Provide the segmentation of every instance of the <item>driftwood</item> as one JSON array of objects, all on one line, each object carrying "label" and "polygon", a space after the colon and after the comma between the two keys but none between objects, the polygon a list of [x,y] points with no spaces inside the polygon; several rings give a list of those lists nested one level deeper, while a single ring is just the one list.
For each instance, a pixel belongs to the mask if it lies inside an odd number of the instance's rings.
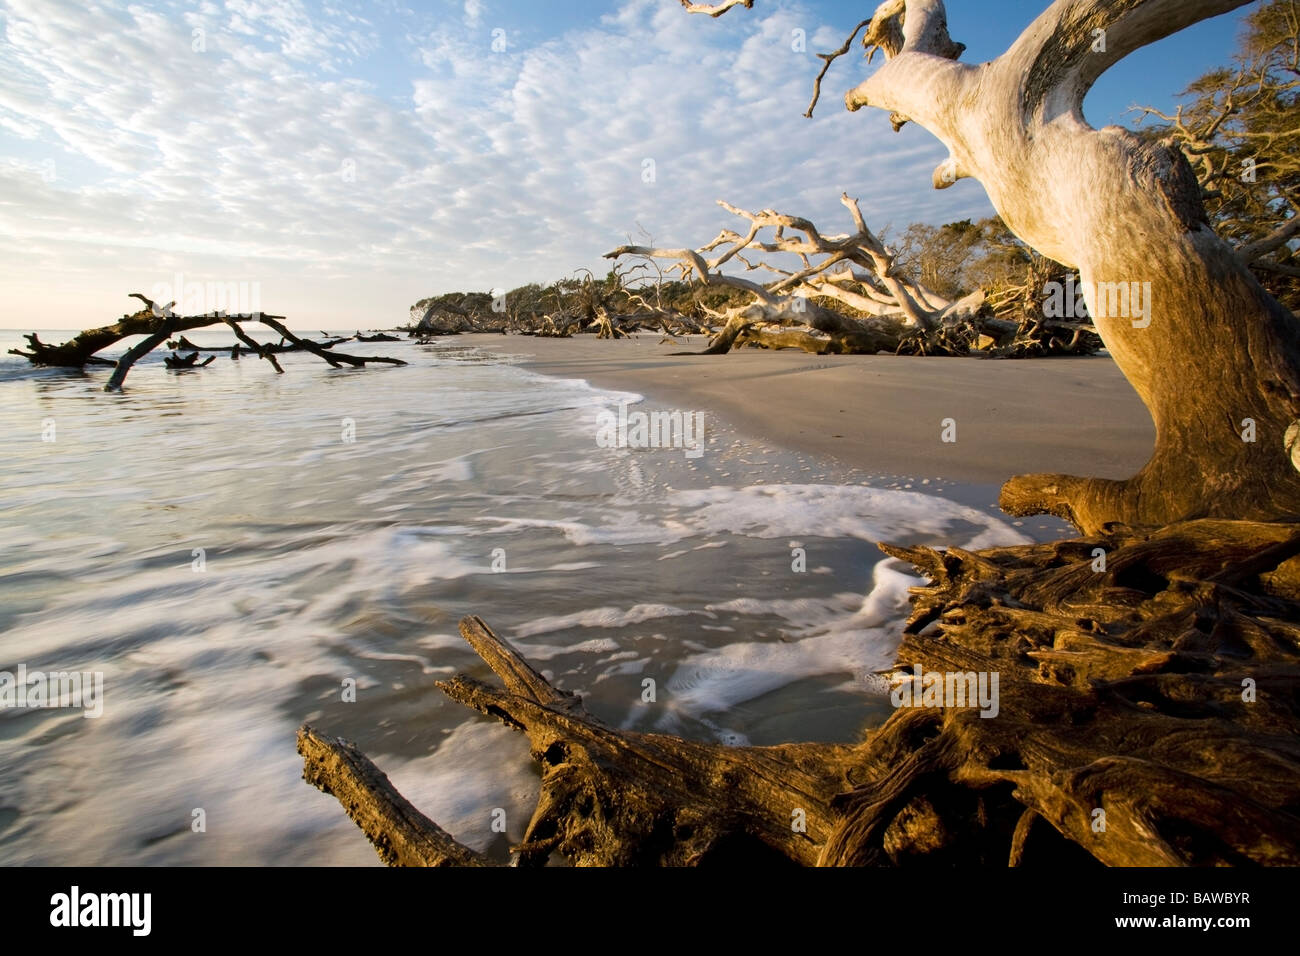
[{"label": "driftwood", "polygon": [[[10,353],[25,357],[34,365],[82,369],[89,365],[114,367],[114,371],[105,387],[106,392],[120,391],[127,373],[138,360],[180,332],[224,323],[232,329],[241,343],[260,356],[269,360],[279,373],[284,371],[274,359],[275,352],[303,350],[313,353],[336,368],[346,365],[362,367],[369,363],[405,365],[405,361],[396,358],[354,356],[330,351],[341,339],[318,343],[298,337],[280,323],[284,317],[264,314],[234,315],[219,313],[181,317],[172,312],[173,303],[158,305],[140,293],[131,293],[130,297],[139,299],[146,307],[114,324],[84,331],[67,342],[57,345],[42,343],[35,333],[25,335],[31,350],[9,349]],[[241,330],[240,322],[261,322],[282,336],[279,346],[258,343]],[[147,336],[116,361],[101,358],[95,354],[125,338],[138,335]],[[192,367],[200,350],[181,336],[176,345],[189,347],[195,353],[189,359],[165,359],[168,368]],[[238,359],[238,353],[232,349],[231,358]]]},{"label": "driftwood", "polygon": [[[952,302],[896,272],[893,255],[867,226],[856,201],[845,194],[841,198],[855,225],[854,233],[828,237],[807,219],[767,210],[753,213],[719,200],[720,206],[750,223],[745,235],[726,229],[700,249],[669,249],[635,245],[620,246],[604,256],[615,260],[629,256],[673,262],[667,271],[706,285],[725,286],[748,292],[754,300],[718,316],[723,325],[703,354],[723,354],[743,344],[771,348],[797,348],[820,354],[888,351],[909,354],[966,354],[981,332],[982,292]],[[761,269],[778,277],[765,284],[725,272],[722,267],[738,264],[749,270]],[[804,267],[795,270],[745,257],[753,254],[797,256]],[[858,318],[818,303],[818,298],[859,314]]]},{"label": "driftwood", "polygon": [[196,351],[187,356],[180,356],[175,353],[164,357],[164,363],[167,369],[179,370],[205,367],[215,360],[215,356],[210,356],[201,363],[197,361],[200,353]]},{"label": "driftwood", "polygon": [[115,324],[83,331],[67,342],[55,345],[41,342],[35,333],[24,335],[30,350],[10,349],[9,353],[25,357],[34,365],[83,369],[87,365],[115,366],[116,362],[100,358],[94,354],[112,346],[123,338],[138,335],[154,335],[164,331],[163,342],[174,333],[212,324],[212,318],[205,316],[177,316],[170,312],[172,304],[158,306],[141,294],[131,292],[130,297],[140,299],[145,307],[134,314],[125,315]]},{"label": "driftwood", "polygon": [[629,337],[629,332],[622,327],[617,317],[603,308],[598,310],[592,326],[597,329],[597,339],[617,339]]},{"label": "driftwood", "polygon": [[[457,335],[462,334],[458,331],[446,329],[430,328],[429,329],[413,330],[407,333],[408,338],[416,340],[418,342],[424,342],[431,338]],[[502,329],[503,335],[506,331]]]},{"label": "driftwood", "polygon": [[[1083,115],[1083,100],[1098,78],[1119,60],[1195,23],[1246,6],[1251,0],[1054,0],[1001,56],[978,64],[960,63],[965,46],[950,35],[944,0],[885,0],[877,6],[861,42],[870,58],[883,53],[884,63],[844,97],[847,109],[886,109],[895,131],[912,121],[937,136],[950,154],[932,173],[932,185],[941,190],[964,178],[978,179],[1008,229],[1034,251],[1079,272],[1084,305],[1108,351],[1149,409],[1158,434],[1152,459],[1127,481],[1057,474],[1018,475],[1005,484],[1000,504],[1013,515],[1052,513],[1091,533],[1114,521],[1149,527],[1208,515],[1269,520],[1300,515],[1300,334],[1295,317],[1255,279],[1244,256],[1213,232],[1196,175],[1183,151],[1173,142],[1151,142],[1122,127],[1091,128]],[[719,16],[737,7],[723,3],[706,12]]]},{"label": "driftwood", "polygon": [[115,369],[105,386],[105,391],[112,392],[120,391],[126,376],[134,363],[166,340],[173,332],[171,322],[167,321],[153,333],[126,351],[121,359],[117,361]]},{"label": "driftwood", "polygon": [[[940,189],[966,176],[978,179],[1007,226],[1033,249],[1079,271],[1088,312],[1108,350],[1151,412],[1158,436],[1150,463],[1127,481],[1045,474],[1014,477],[1003,490],[1003,509],[1018,514],[1051,512],[1089,531],[1116,520],[1135,525],[1159,525],[1199,516],[1286,518],[1300,513],[1300,340],[1295,317],[1261,287],[1240,255],[1210,227],[1195,174],[1182,151],[1170,143],[1153,143],[1117,126],[1094,130],[1083,120],[1082,101],[1095,81],[1119,59],[1203,19],[1245,6],[1248,0],[1055,0],[1001,57],[977,65],[956,62],[964,47],[950,38],[940,0],[891,0],[879,7],[865,43],[887,62],[845,96],[849,110],[871,107],[890,110],[896,128],[913,120],[939,138],[951,153],[933,176]],[[1096,46],[1097,29],[1109,39],[1103,49]]]},{"label": "driftwood", "polygon": [[[241,343],[208,346],[196,345],[183,336],[174,343],[170,341],[166,345],[175,351],[192,352],[210,352],[214,353],[231,352]],[[302,345],[282,339],[277,343],[263,343],[261,349],[277,354],[307,350]],[[301,340],[311,342],[319,348],[329,350],[340,344],[351,341],[352,337],[329,336],[327,332],[322,340]]]},{"label": "driftwood", "polygon": [[579,318],[562,313],[544,315],[541,322],[535,330],[525,331],[521,334],[530,334],[542,337],[568,338],[580,329],[581,324]]},{"label": "driftwood", "polygon": [[[437,684],[449,696],[526,733],[542,772],[541,795],[522,843],[513,849],[517,865],[543,865],[554,851],[573,864],[1022,865],[1095,862],[1111,865],[1300,864],[1300,524],[1201,519],[1146,533],[1118,527],[1089,538],[982,551],[881,547],[916,566],[934,583],[916,590],[894,677],[897,710],[859,746],[801,743],[770,747],[738,747],[614,729],[585,711],[580,698],[555,688],[477,617],[461,621],[461,633],[503,683],[502,690],[465,675]],[[482,864],[485,860],[419,815],[356,748],[305,725],[298,733],[306,780],[339,798],[388,863],[415,865]],[[930,707],[921,687],[934,675],[998,675],[995,717],[952,700]],[[901,688],[916,684],[910,707]]]},{"label": "driftwood", "polygon": [[[1018,322],[994,315],[982,289],[953,301],[900,273],[892,253],[867,225],[856,200],[844,195],[840,199],[850,214],[856,230],[846,235],[826,236],[808,219],[767,210],[753,213],[720,201],[720,206],[750,223],[745,235],[726,229],[700,249],[667,249],[625,244],[606,254],[606,258],[638,257],[674,263],[666,270],[705,285],[732,287],[751,294],[752,301],[715,315],[722,325],[702,354],[723,354],[742,345],[776,349],[795,348],[818,354],[887,352],[912,355],[964,355],[979,347],[995,357],[1015,358],[1094,353],[1102,346],[1087,321],[1061,321],[1038,313]],[[749,271],[762,270],[778,277],[766,284],[722,271],[724,266],[739,263]],[[802,269],[783,268],[753,254],[767,256],[782,254],[799,258]],[[701,328],[663,330],[683,334]]]}]

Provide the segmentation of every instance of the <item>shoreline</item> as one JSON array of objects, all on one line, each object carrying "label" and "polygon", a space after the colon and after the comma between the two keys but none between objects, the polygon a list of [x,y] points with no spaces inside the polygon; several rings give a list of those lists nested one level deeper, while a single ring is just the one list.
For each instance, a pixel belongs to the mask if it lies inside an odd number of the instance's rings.
[{"label": "shoreline", "polygon": [[[1154,428],[1143,404],[1110,357],[1003,360],[972,358],[812,355],[801,351],[745,349],[717,356],[671,354],[703,348],[703,336],[660,345],[653,334],[622,340],[474,337],[468,340],[483,348],[520,356],[520,366],[548,376],[582,379],[597,387],[633,392],[662,405],[716,415],[743,436],[870,473],[902,477],[935,478],[967,484],[998,485],[1017,473],[1054,472],[1123,479],[1146,464],[1154,444]],[[946,418],[956,425],[947,432],[956,441],[943,441]]]}]

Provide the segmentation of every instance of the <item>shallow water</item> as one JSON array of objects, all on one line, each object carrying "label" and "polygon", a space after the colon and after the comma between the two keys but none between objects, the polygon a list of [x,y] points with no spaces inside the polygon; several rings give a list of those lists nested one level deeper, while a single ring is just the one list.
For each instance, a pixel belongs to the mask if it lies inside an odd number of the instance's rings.
[{"label": "shallow water", "polygon": [[[592,713],[620,726],[754,745],[801,739],[851,741],[890,709],[874,673],[892,662],[911,569],[880,555],[875,541],[986,546],[1053,532],[1054,526],[1015,529],[985,506],[991,490],[853,473],[740,439],[706,413],[704,451],[599,447],[597,414],[639,398],[537,375],[465,338],[434,343],[347,343],[346,351],[406,357],[410,367],[334,371],[312,357],[283,356],[284,376],[254,358],[219,358],[204,371],[167,372],[155,356],[133,368],[123,396],[102,393],[107,371],[33,370],[9,355],[0,362],[5,467],[0,474],[0,670],[103,672],[103,716],[86,719],[79,708],[0,708],[0,864],[377,863],[376,856],[334,800],[303,784],[293,734],[302,721],[356,741],[422,810],[468,844],[503,857],[530,817],[538,780],[523,737],[444,699],[432,682],[459,672],[490,677],[455,631],[460,616],[478,613],[560,686],[583,694]],[[228,332],[195,332],[198,344],[231,342]],[[507,833],[491,832],[493,809],[506,810]],[[22,344],[17,333],[0,333],[5,349]]]}]

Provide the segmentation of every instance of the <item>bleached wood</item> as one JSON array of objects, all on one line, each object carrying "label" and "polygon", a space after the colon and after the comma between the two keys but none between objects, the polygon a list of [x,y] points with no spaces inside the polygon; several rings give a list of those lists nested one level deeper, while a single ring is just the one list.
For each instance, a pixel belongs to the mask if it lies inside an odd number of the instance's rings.
[{"label": "bleached wood", "polygon": [[[981,65],[958,64],[940,0],[892,0],[880,7],[866,38],[887,62],[845,96],[850,111],[873,106],[924,126],[946,145],[950,155],[932,177],[940,189],[968,176],[978,180],[1008,227],[1032,248],[1079,271],[1085,300],[1102,341],[1151,412],[1158,436],[1152,459],[1139,474],[1124,482],[1056,475],[1020,476],[1004,488],[1003,506],[1017,515],[1048,510],[1092,531],[1111,521],[1153,525],[1204,515],[1264,518],[1295,515],[1300,508],[1300,479],[1283,442],[1286,429],[1300,417],[1300,343],[1294,318],[1254,280],[1244,262],[1208,225],[1194,175],[1181,152],[1165,144],[1149,143],[1121,127],[1091,128],[1082,116],[1082,99],[1099,76],[1122,57],[1198,21],[1245,5],[1245,0],[1064,0],[1051,4],[1001,57]],[[1150,284],[1150,319],[1113,314],[1096,290],[1120,283]],[[1255,441],[1243,441],[1253,423]]]}]

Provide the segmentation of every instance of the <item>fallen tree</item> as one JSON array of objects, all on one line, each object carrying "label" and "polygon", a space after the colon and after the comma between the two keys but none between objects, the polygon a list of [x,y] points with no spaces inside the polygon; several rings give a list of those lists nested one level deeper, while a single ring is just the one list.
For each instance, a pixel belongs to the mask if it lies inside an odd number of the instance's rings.
[{"label": "fallen tree", "polygon": [[[808,220],[767,210],[752,213],[719,200],[721,207],[750,222],[745,235],[726,229],[701,249],[668,249],[626,244],[606,254],[611,260],[631,255],[675,262],[668,270],[695,282],[739,289],[752,295],[753,302],[728,309],[721,317],[722,327],[703,354],[722,354],[745,343],[774,348],[797,348],[816,353],[872,353],[887,351],[911,354],[965,354],[982,331],[995,331],[1000,337],[1014,331],[1015,325],[980,315],[982,292],[952,302],[895,272],[892,255],[865,224],[856,200],[844,195],[841,200],[854,220],[855,233],[826,237]],[[795,256],[803,263],[802,269],[785,269],[770,261],[750,262],[746,252]],[[763,284],[721,270],[734,261],[749,270],[762,269],[779,277]],[[820,304],[819,300],[837,303],[863,316],[857,318]]]},{"label": "fallen tree", "polygon": [[[230,352],[240,347],[240,343],[206,346],[192,343],[183,334],[179,339],[167,341],[167,348],[177,351],[194,352]],[[304,346],[287,340],[282,337],[278,343],[263,343],[261,348],[265,351],[277,354],[289,352],[304,351]],[[334,336],[322,331],[320,340],[312,340],[314,345],[323,349],[331,349],[340,344],[350,341],[355,337]],[[365,341],[364,337],[358,340]],[[395,336],[392,340],[398,340]],[[273,317],[278,319],[283,317]]]},{"label": "fallen tree", "polygon": [[[268,360],[280,374],[283,370],[273,356],[278,352],[300,350],[312,352],[336,369],[343,366],[362,367],[369,363],[405,365],[405,361],[393,357],[355,356],[332,351],[337,341],[317,343],[299,337],[281,324],[284,317],[257,313],[249,315],[229,315],[222,313],[182,316],[172,313],[175,302],[160,306],[140,293],[130,293],[144,304],[144,308],[111,325],[86,330],[64,343],[54,345],[41,342],[36,333],[25,334],[30,350],[10,349],[10,353],[27,358],[33,365],[80,369],[88,365],[114,367],[114,372],[105,387],[105,391],[119,391],[131,367],[141,358],[179,333],[220,324],[229,326],[243,345],[260,357]],[[282,337],[280,346],[254,341],[239,327],[242,322],[258,322],[272,329]],[[128,337],[146,336],[117,360],[104,359],[97,354]]]},{"label": "fallen tree", "polygon": [[1075,282],[1070,270],[1033,250],[1011,232],[996,214],[974,222],[968,219],[937,226],[914,222],[891,243],[896,268],[945,297],[958,297],[964,289],[984,289],[986,313],[1007,323],[998,327],[1015,331],[1000,337],[983,333],[977,341],[982,354],[1000,358],[1021,358],[1096,354],[1103,346],[1086,312],[1073,294],[1066,309],[1063,292]]}]

